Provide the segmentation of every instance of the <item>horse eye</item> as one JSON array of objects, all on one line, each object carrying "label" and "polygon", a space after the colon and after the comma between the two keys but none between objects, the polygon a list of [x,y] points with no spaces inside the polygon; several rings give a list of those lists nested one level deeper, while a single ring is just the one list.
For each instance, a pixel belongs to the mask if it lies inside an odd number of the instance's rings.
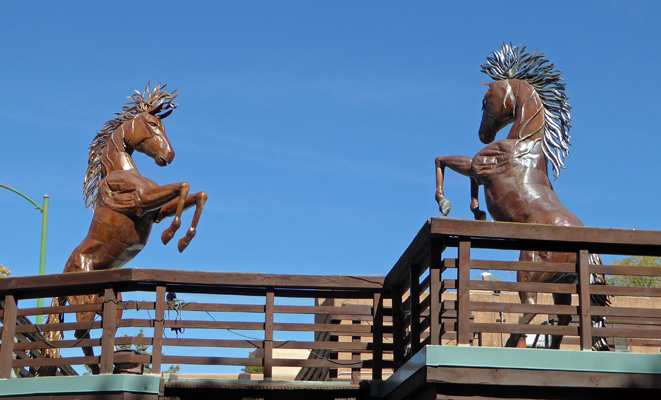
[{"label": "horse eye", "polygon": [[484,98],[482,102],[482,110],[484,110],[486,106],[487,102],[486,98]]},{"label": "horse eye", "polygon": [[148,122],[149,125],[154,127],[158,125],[155,123],[156,122],[151,121]]}]

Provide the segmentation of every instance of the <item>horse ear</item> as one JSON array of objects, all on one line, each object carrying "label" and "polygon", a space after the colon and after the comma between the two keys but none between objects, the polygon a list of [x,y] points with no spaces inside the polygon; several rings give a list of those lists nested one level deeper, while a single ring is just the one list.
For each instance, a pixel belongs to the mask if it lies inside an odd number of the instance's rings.
[{"label": "horse ear", "polygon": [[487,82],[489,83],[481,83],[481,85],[491,87],[492,83],[493,84],[492,82]]},{"label": "horse ear", "polygon": [[155,116],[163,110],[164,106],[164,104],[159,104],[158,106],[153,109],[154,110],[149,111],[149,113]]},{"label": "horse ear", "polygon": [[170,109],[170,110],[161,115],[157,115],[157,117],[161,120],[165,119],[167,117],[173,112],[173,109]]}]

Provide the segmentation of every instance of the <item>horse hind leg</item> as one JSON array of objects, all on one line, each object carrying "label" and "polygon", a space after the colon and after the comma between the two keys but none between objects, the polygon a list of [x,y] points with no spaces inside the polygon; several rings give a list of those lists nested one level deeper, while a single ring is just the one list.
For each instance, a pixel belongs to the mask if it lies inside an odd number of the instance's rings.
[{"label": "horse hind leg", "polygon": [[[190,228],[188,229],[186,234],[183,238],[179,240],[178,249],[181,253],[189,245],[196,233],[196,228],[198,224],[202,211],[207,199],[207,195],[204,191],[186,196],[185,200],[181,209],[186,210],[193,206],[196,207]],[[177,198],[167,203],[160,210],[155,220],[156,224],[171,216],[177,218],[177,214],[181,215],[180,208],[180,199]],[[171,226],[163,232],[162,238],[164,245],[174,236],[174,231]],[[177,227],[179,226],[180,222],[178,222]]]},{"label": "horse hind leg", "polygon": [[178,251],[183,252],[190,243],[194,237],[196,233],[196,228],[199,222],[200,217],[205,204],[207,199],[207,195],[204,191],[194,194],[196,207],[192,222],[185,236],[179,240],[178,245]]},{"label": "horse hind leg", "polygon": [[[78,323],[85,323],[90,324],[85,328],[76,330],[74,333],[75,338],[81,341],[86,340],[91,338],[90,331],[95,320],[96,312],[92,311],[80,312],[76,313],[76,318]],[[101,303],[103,300],[101,296],[95,295],[82,295],[78,296],[71,296],[67,299],[71,305]],[[86,357],[95,357],[94,351],[92,346],[81,346],[83,352]],[[92,374],[96,375],[100,374],[100,368],[99,364],[86,364]]]},{"label": "horse hind leg", "polygon": [[[508,339],[504,347],[526,347],[525,335],[520,333],[512,333]],[[526,304],[535,305],[537,302],[537,293],[529,292],[521,292],[520,295],[521,303]],[[534,318],[538,314],[534,313],[524,313],[518,322],[519,325],[524,324],[529,324]]]},{"label": "horse hind leg", "polygon": [[[554,292],[553,297],[555,305],[571,305],[571,295],[564,293],[559,294]],[[552,335],[550,349],[559,349],[562,341],[563,337],[562,335]],[[558,326],[568,326],[571,321],[572,317],[569,315],[558,315]]]}]

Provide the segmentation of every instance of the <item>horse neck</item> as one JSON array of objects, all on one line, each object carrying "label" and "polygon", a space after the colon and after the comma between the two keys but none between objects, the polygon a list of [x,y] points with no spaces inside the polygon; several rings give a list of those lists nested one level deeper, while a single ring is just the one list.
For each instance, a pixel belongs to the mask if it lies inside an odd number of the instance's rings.
[{"label": "horse neck", "polygon": [[133,121],[128,121],[124,123],[113,132],[109,138],[103,153],[101,162],[103,166],[104,176],[108,175],[111,172],[116,170],[133,171],[137,172],[137,168],[131,157],[132,149],[126,146],[126,142],[125,139],[128,129],[132,129],[132,125]]},{"label": "horse neck", "polygon": [[544,107],[539,96],[533,87],[525,81],[519,80],[512,80],[512,89],[515,94],[515,100],[514,121],[507,139],[515,139],[521,142],[528,141],[535,142],[543,139],[545,122],[544,117]]}]

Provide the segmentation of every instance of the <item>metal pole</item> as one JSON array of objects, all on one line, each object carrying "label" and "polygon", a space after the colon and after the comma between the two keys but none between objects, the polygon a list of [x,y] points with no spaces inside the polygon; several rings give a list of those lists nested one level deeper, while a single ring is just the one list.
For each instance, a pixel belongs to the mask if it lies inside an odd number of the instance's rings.
[{"label": "metal pole", "polygon": [[[42,221],[41,239],[40,256],[39,271],[39,275],[45,275],[46,252],[47,236],[48,212],[49,201],[49,197],[47,194],[43,196]],[[37,307],[39,308],[43,307],[43,298],[39,298],[37,301]],[[42,324],[43,320],[43,315],[37,315],[37,324]]]},{"label": "metal pole", "polygon": [[[37,203],[27,196],[19,191],[3,184],[0,184],[1,187],[19,195],[31,203],[38,210],[42,213],[41,245],[40,250],[40,254],[39,275],[45,275],[46,248],[47,232],[48,209],[49,199],[48,195],[43,195],[43,206],[38,205]],[[43,307],[43,299],[38,299],[37,302],[38,307]],[[42,324],[42,315],[37,315],[37,323]]]}]

